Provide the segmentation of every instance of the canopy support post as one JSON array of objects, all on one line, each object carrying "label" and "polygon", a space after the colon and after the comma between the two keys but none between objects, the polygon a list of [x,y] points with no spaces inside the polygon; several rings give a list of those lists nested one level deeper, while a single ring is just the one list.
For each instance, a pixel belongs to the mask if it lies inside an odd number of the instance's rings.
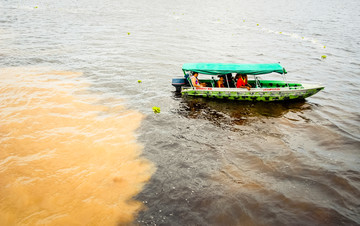
[{"label": "canopy support post", "polygon": [[226,78],[227,83],[227,87],[230,88],[228,80],[227,75],[223,76]]},{"label": "canopy support post", "polygon": [[191,88],[194,89],[195,89],[195,88],[192,83],[191,77],[192,77],[192,75],[190,76],[189,74],[188,78],[187,78]]},{"label": "canopy support post", "polygon": [[290,89],[290,87],[285,75],[284,73],[283,75],[283,79],[285,82],[286,86]]},{"label": "canopy support post", "polygon": [[184,76],[188,82],[191,88],[194,89],[194,87],[192,83],[191,76],[192,78],[192,73],[190,76],[190,74],[185,72],[185,70],[183,70],[184,74]]},{"label": "canopy support post", "polygon": [[254,75],[256,88],[261,88],[261,86],[259,80],[256,75]]}]

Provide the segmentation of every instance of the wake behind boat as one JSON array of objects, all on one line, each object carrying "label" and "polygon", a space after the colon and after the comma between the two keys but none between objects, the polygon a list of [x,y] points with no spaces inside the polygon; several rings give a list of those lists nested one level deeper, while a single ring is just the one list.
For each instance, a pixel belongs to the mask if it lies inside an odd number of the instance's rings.
[{"label": "wake behind boat", "polygon": [[[315,94],[324,88],[324,86],[317,84],[310,84],[299,82],[288,82],[285,77],[286,71],[280,64],[232,64],[210,63],[188,63],[183,65],[182,69],[184,74],[184,78],[176,78],[172,79],[172,84],[176,89],[177,92],[181,92],[182,96],[198,96],[202,97],[246,101],[276,101],[297,100],[306,98]],[[246,82],[247,86],[241,86],[244,88],[237,88],[236,84],[240,78],[234,79],[232,73],[236,73],[238,75],[253,75],[253,79]],[[283,80],[260,80],[259,75],[269,74],[271,73],[277,73],[283,75]],[[205,79],[197,79],[196,74],[208,75],[209,78]],[[219,85],[219,80],[223,80],[223,87]],[[194,80],[197,83],[202,84],[202,86],[195,85]]]}]

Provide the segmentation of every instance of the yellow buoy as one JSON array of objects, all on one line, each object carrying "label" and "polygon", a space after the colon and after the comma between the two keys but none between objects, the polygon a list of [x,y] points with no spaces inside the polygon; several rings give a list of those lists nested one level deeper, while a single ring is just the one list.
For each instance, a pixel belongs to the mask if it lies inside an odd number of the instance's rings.
[{"label": "yellow buoy", "polygon": [[153,108],[152,106],[152,109],[155,114],[160,113],[160,107],[158,107],[154,106]]}]

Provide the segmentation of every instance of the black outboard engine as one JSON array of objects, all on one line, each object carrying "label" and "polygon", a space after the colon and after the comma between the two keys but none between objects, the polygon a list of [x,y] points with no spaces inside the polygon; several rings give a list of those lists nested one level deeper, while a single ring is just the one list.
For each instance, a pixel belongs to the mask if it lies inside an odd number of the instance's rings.
[{"label": "black outboard engine", "polygon": [[186,79],[184,78],[173,78],[172,81],[172,85],[176,88],[176,92],[180,92],[181,91],[181,87],[185,85],[186,83]]},{"label": "black outboard engine", "polygon": [[187,85],[191,86],[190,85],[188,79],[190,75],[191,74],[185,74],[184,78],[173,78],[172,81],[172,85],[176,88],[176,92],[181,92],[181,87]]}]

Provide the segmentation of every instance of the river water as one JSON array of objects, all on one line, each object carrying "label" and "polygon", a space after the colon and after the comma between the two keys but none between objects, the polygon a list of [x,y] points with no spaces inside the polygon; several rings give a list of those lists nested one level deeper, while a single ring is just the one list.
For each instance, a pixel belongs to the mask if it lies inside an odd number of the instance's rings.
[{"label": "river water", "polygon": [[[176,1],[117,1],[113,0],[13,1],[0,0],[0,225],[251,225],[360,225],[360,42],[360,4],[355,0],[287,1],[283,0],[265,1]],[[280,62],[288,70],[287,79],[322,83],[326,89],[304,101],[292,103],[243,103],[195,98],[183,98],[175,93],[171,83],[171,77],[182,77],[181,64],[192,62],[251,63],[269,63]],[[161,113],[153,114],[152,106],[160,107]]]}]

